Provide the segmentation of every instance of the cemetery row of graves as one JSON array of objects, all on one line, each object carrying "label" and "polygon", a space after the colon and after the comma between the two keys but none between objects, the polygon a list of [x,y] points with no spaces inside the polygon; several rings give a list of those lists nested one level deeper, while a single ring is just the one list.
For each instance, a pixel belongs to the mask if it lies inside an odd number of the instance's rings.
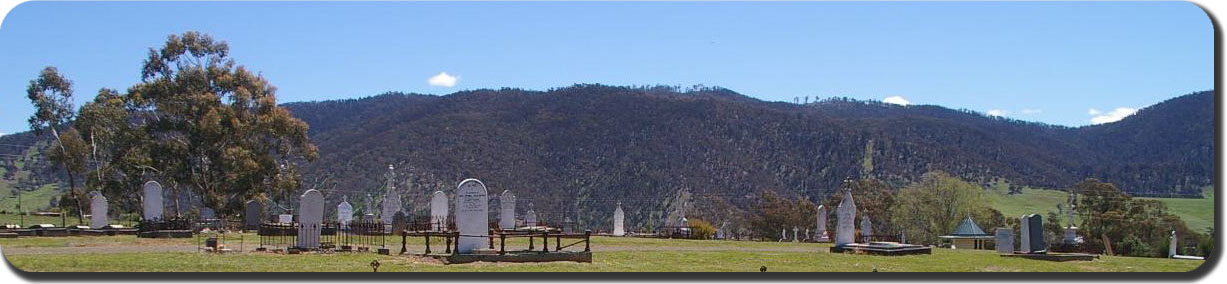
[{"label": "cemetery row of graves", "polygon": [[[107,198],[97,191],[89,193],[91,214],[89,226],[59,226],[40,224],[27,227],[6,226],[1,234],[7,237],[49,237],[79,235],[136,235],[141,238],[197,238],[198,250],[211,253],[256,252],[279,254],[324,254],[342,252],[372,252],[384,255],[417,255],[437,258],[447,263],[490,262],[546,262],[557,261],[592,262],[592,228],[579,229],[568,217],[558,225],[539,219],[531,204],[522,218],[516,214],[516,196],[508,190],[498,195],[498,219],[491,220],[488,192],[484,184],[474,178],[461,181],[454,192],[454,201],[443,191],[435,191],[430,198],[430,216],[410,219],[401,209],[400,198],[385,198],[380,215],[366,214],[355,216],[353,205],[344,199],[336,205],[336,219],[325,218],[325,201],[321,191],[310,189],[299,196],[296,214],[265,214],[264,204],[257,200],[247,201],[242,221],[219,218],[206,209],[196,218],[166,217],[162,185],[154,180],[145,183],[142,190],[140,223],[133,227],[109,224]],[[993,234],[988,234],[968,215],[953,232],[944,236],[954,249],[995,250],[1000,256],[1050,261],[1094,261],[1099,255],[1073,252],[1082,239],[1073,225],[1073,214],[1071,209],[1067,214],[1065,235],[1060,244],[1051,245],[1045,242],[1043,217],[1033,214],[1020,217],[1021,231],[1016,235],[1010,228],[997,228]],[[852,190],[844,190],[835,213],[837,222],[833,234],[827,230],[827,208],[818,205],[815,232],[781,229],[779,242],[831,243],[829,252],[890,256],[932,254],[933,246],[908,243],[906,234],[890,235],[874,234],[871,216],[858,213]],[[682,216],[678,226],[663,226],[651,235],[628,233],[625,229],[625,214],[620,202],[611,214],[613,227],[599,234],[616,237],[647,237],[688,238],[693,230]],[[1202,259],[1176,254],[1177,238],[1173,230],[1168,257],[1184,259]],[[254,232],[258,237],[258,246],[244,247],[244,232]],[[411,252],[406,244],[410,238],[420,239],[425,248]],[[739,239],[725,232],[723,224],[712,238],[717,239]],[[394,186],[385,194],[396,195]]]}]

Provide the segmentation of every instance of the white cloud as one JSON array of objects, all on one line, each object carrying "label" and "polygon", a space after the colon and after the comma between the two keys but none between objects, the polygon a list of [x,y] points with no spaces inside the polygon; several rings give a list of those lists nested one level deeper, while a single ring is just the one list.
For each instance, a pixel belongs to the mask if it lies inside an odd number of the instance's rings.
[{"label": "white cloud", "polygon": [[1009,113],[1009,112],[1004,110],[998,109],[991,109],[987,111],[987,115],[992,116],[999,116],[997,117],[1003,116]]},{"label": "white cloud", "polygon": [[1088,110],[1088,115],[1097,115],[1101,113],[1100,111],[1094,108],[1092,108]]},{"label": "white cloud", "polygon": [[905,106],[910,105],[910,101],[909,101],[904,98],[900,96],[892,96],[884,99],[883,100],[884,104],[885,103],[900,105]]},{"label": "white cloud", "polygon": [[1030,114],[1038,114],[1043,112],[1042,110],[1038,109],[1023,109],[1021,112],[1021,114],[1029,115]]},{"label": "white cloud", "polygon": [[[1090,120],[1092,124],[1100,124],[1113,122],[1118,121],[1124,118],[1137,112],[1137,109],[1125,107],[1119,107],[1108,113],[1102,113],[1094,109],[1090,109],[1092,110],[1087,113],[1093,116]],[[1103,115],[1096,115],[1101,114]]]},{"label": "white cloud", "polygon": [[459,76],[452,76],[445,72],[441,72],[434,76],[430,77],[427,81],[428,84],[432,86],[443,87],[454,87],[459,80]]}]

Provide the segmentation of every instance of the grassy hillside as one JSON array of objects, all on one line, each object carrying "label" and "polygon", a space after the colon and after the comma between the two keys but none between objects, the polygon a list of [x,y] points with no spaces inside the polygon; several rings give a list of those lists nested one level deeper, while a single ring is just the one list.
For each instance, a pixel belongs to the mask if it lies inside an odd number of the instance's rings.
[{"label": "grassy hillside", "polygon": [[[50,200],[61,195],[57,186],[53,184],[49,184],[32,191],[21,192],[20,200],[22,205],[22,209],[27,212],[47,209],[51,207]],[[7,212],[15,212],[17,207],[18,198],[14,195],[15,191],[8,183],[0,182],[0,210]]]},{"label": "grassy hillside", "polygon": [[[998,183],[988,189],[986,197],[990,202],[992,207],[1002,212],[1005,217],[1016,217],[1026,214],[1040,214],[1047,217],[1047,212],[1057,212],[1056,205],[1066,202],[1067,195],[1064,191],[1047,189],[1031,188],[1024,188],[1023,194],[1007,195],[1008,184]],[[1203,232],[1214,224],[1214,193],[1211,187],[1204,187],[1203,192],[1205,198],[1199,199],[1175,198],[1144,198],[1162,201],[1167,207],[1170,212],[1178,216],[1192,229]]]}]

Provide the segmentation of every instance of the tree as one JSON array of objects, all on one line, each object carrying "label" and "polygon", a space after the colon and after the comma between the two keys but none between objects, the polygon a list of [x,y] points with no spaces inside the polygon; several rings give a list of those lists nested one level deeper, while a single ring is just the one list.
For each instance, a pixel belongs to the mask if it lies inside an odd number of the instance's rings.
[{"label": "tree", "polygon": [[998,224],[1005,223],[998,220],[1000,213],[993,213],[983,195],[983,189],[977,185],[949,175],[943,172],[930,172],[923,175],[920,180],[900,190],[892,209],[897,225],[903,228],[910,242],[934,244],[940,242],[939,236],[952,233],[962,219],[969,217],[980,220],[991,220]]},{"label": "tree", "polygon": [[124,99],[132,130],[145,135],[137,142],[148,154],[148,159],[139,159],[142,167],[158,172],[158,176],[170,180],[174,191],[187,190],[200,197],[204,204],[224,214],[240,212],[242,200],[268,195],[279,196],[285,192],[298,189],[301,182],[297,170],[297,162],[315,160],[316,148],[307,137],[308,125],[294,117],[285,109],[277,105],[274,87],[261,76],[251,72],[228,57],[228,44],[198,32],[190,31],[180,35],[171,35],[160,49],[150,49],[142,68],[141,82],[130,88]]},{"label": "tree", "polygon": [[[1145,255],[1156,256],[1164,256],[1170,231],[1176,231],[1178,236],[1184,236],[1196,243],[1206,237],[1199,233],[1189,229],[1179,217],[1167,212],[1164,204],[1158,200],[1133,198],[1119,190],[1113,184],[1101,182],[1095,179],[1087,179],[1073,186],[1080,193],[1079,206],[1075,209],[1081,217],[1080,235],[1089,236],[1105,236],[1113,243],[1114,253],[1139,256]],[[1099,250],[1105,247],[1102,239],[1093,237],[1084,238],[1086,247],[1091,250]]]},{"label": "tree", "polygon": [[[857,207],[857,224],[859,224],[859,216],[869,216],[874,226],[873,231],[885,233],[894,228],[891,208],[895,203],[895,190],[880,180],[873,178],[865,178],[857,180],[845,182],[843,187],[851,190]],[[837,216],[835,212],[842,198],[842,190],[837,190],[823,202],[828,211],[828,224],[836,224]]]},{"label": "tree", "polygon": [[56,146],[50,148],[49,159],[63,168],[69,180],[69,189],[66,194],[75,202],[70,207],[76,209],[78,221],[83,222],[83,211],[81,207],[83,194],[77,191],[75,174],[84,171],[84,144],[71,124],[75,114],[71,100],[72,96],[72,83],[60,74],[55,67],[48,66],[44,68],[36,79],[30,81],[27,90],[27,96],[36,109],[34,115],[29,118],[28,123],[37,136],[49,132],[55,139]]}]

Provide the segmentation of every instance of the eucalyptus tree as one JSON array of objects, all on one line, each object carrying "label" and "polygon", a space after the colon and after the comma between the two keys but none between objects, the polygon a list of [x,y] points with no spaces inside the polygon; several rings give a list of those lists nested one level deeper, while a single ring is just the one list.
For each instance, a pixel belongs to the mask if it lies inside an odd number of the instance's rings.
[{"label": "eucalyptus tree", "polygon": [[[27,88],[27,96],[35,108],[35,113],[28,120],[29,125],[36,135],[44,135],[48,133],[53,135],[55,146],[49,147],[48,159],[62,167],[69,180],[69,189],[67,193],[74,202],[71,206],[77,211],[78,222],[83,222],[83,210],[80,205],[83,194],[76,189],[76,174],[84,171],[85,165],[84,155],[85,147],[83,142],[72,125],[75,114],[72,102],[72,83],[68,79],[61,75],[55,67],[48,66],[44,68],[36,79],[30,81]],[[67,208],[67,204],[61,203],[61,208]]]}]

